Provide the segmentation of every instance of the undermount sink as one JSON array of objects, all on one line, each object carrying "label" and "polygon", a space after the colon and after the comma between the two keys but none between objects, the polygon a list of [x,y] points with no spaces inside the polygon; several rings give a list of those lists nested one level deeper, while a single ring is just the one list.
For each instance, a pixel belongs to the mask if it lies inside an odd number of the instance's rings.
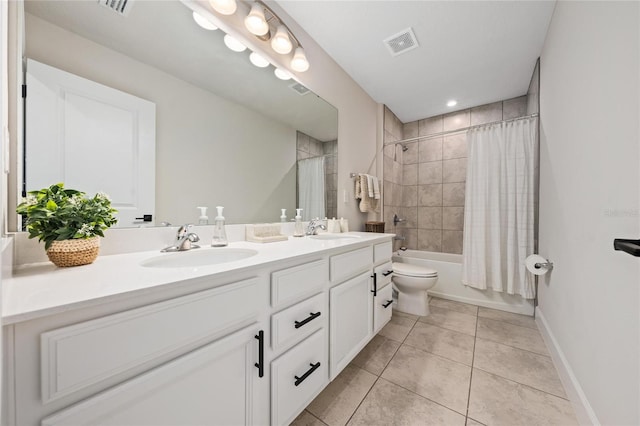
[{"label": "undermount sink", "polygon": [[326,233],[327,234],[323,234],[313,235],[308,238],[322,240],[340,240],[355,239],[360,238],[359,236],[349,235],[336,234]]},{"label": "undermount sink", "polygon": [[154,257],[141,262],[140,266],[158,268],[201,267],[241,260],[254,256],[258,253],[256,250],[248,249],[222,248],[201,249],[196,249],[189,251],[173,253]]}]

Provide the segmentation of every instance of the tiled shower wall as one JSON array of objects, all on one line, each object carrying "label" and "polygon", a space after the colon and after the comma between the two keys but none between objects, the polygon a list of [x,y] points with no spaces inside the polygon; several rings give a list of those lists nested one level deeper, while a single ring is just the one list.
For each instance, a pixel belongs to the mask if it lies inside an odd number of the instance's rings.
[{"label": "tiled shower wall", "polygon": [[[385,185],[387,184],[387,174],[399,159],[402,169],[400,173],[392,173],[392,179],[401,179],[401,200],[398,205],[392,197],[392,203],[388,203],[385,196],[385,217],[388,232],[394,232],[406,239],[401,244],[411,249],[450,253],[462,253],[464,207],[467,160],[466,132],[454,133],[441,136],[433,136],[439,133],[453,131],[471,126],[524,116],[527,112],[527,95],[403,124],[402,131],[390,132],[390,136],[402,135],[395,140],[424,137],[415,141],[402,143],[407,149],[403,153],[400,144],[396,147],[396,162],[392,158],[394,151],[391,146],[386,146],[384,159]],[[387,124],[393,128],[396,118],[391,111],[385,108],[385,143],[387,139]],[[404,220],[395,228],[389,222],[395,212]],[[398,188],[392,187],[394,195]],[[397,155],[399,147],[401,155]]]},{"label": "tiled shower wall", "polygon": [[330,218],[337,217],[337,140],[325,142],[320,141],[304,133],[298,131],[296,136],[297,142],[297,161],[325,155],[325,183],[326,217]]},{"label": "tiled shower wall", "polygon": [[[383,190],[382,195],[384,207],[383,207],[385,227],[385,232],[390,233],[394,233],[393,216],[397,212],[399,216],[402,206],[402,186],[403,182],[402,175],[403,168],[402,163],[403,153],[401,145],[385,145],[383,152]],[[403,123],[385,105],[384,112],[384,143],[393,142],[403,139]],[[396,241],[394,249],[398,249],[400,246],[405,245],[403,241]]]}]

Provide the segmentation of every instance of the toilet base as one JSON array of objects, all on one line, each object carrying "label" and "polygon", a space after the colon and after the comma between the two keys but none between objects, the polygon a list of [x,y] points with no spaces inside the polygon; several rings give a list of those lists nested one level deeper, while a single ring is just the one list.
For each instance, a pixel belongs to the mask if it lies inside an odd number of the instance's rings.
[{"label": "toilet base", "polygon": [[397,304],[395,307],[396,310],[409,314],[421,316],[428,316],[430,312],[429,309],[427,291],[416,293],[407,293],[399,292],[398,295]]}]

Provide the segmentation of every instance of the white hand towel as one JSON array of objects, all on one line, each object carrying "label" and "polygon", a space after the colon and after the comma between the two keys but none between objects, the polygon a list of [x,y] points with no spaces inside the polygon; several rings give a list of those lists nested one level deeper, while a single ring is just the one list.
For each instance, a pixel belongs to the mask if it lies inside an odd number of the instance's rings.
[{"label": "white hand towel", "polygon": [[378,178],[376,176],[372,176],[373,190],[374,195],[373,198],[376,199],[380,199],[380,195],[379,182]]},{"label": "white hand towel", "polygon": [[367,183],[368,193],[370,198],[375,198],[374,195],[374,191],[373,176],[367,174],[366,176],[367,178]]}]

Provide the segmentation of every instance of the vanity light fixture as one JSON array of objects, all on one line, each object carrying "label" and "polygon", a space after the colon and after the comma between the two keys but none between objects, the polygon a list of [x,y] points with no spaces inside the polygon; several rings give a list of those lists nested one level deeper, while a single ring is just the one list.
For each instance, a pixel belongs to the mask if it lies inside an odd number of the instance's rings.
[{"label": "vanity light fixture", "polygon": [[257,36],[262,36],[266,35],[269,31],[269,25],[266,20],[263,7],[259,3],[254,3],[249,14],[245,17],[244,22],[245,26],[249,32]]},{"label": "vanity light fixture", "polygon": [[271,46],[273,50],[280,54],[288,54],[292,49],[292,43],[289,37],[288,32],[284,25],[280,24],[277,29],[276,33],[271,41]]},{"label": "vanity light fixture", "polygon": [[228,34],[227,33],[224,37],[224,42],[227,47],[231,50],[235,52],[242,52],[246,50],[246,46],[236,39]]},{"label": "vanity light fixture", "polygon": [[457,105],[457,101],[455,100],[450,100],[447,102],[447,106],[449,107],[453,107]]},{"label": "vanity light fixture", "polygon": [[236,0],[209,0],[209,3],[214,10],[223,15],[230,15],[234,14],[237,9],[237,5]]},{"label": "vanity light fixture", "polygon": [[252,52],[249,57],[251,63],[257,67],[262,68],[266,67],[270,65],[269,61],[259,54],[255,52]]},{"label": "vanity light fixture", "polygon": [[294,71],[301,72],[306,72],[309,68],[309,63],[302,47],[296,47],[293,58],[291,61],[291,67]]},{"label": "vanity light fixture", "polygon": [[193,14],[193,18],[198,25],[203,28],[207,30],[216,30],[219,28],[216,26],[210,21],[206,18],[194,11]]},{"label": "vanity light fixture", "polygon": [[276,68],[274,72],[275,76],[280,79],[283,80],[287,80],[291,79],[292,76],[291,75],[288,71],[278,68]]}]

